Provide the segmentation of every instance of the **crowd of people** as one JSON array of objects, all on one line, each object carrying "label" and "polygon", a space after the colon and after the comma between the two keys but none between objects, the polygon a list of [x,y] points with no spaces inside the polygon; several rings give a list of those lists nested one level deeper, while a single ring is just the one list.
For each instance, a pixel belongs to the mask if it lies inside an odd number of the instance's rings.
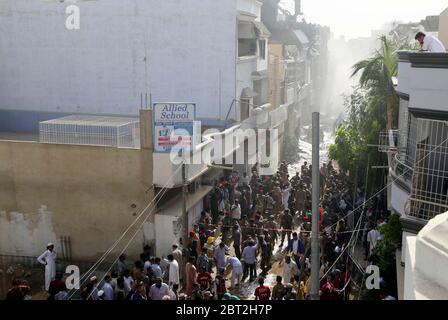
[{"label": "crowd of people", "polygon": [[[125,254],[120,256],[113,272],[100,279],[93,275],[82,288],[80,298],[84,300],[238,300],[242,298],[239,289],[247,283],[259,283],[252,295],[258,300],[305,300],[310,298],[310,283],[311,253],[310,246],[311,218],[312,166],[305,162],[297,173],[290,178],[287,164],[283,162],[274,176],[260,176],[255,165],[250,175],[234,171],[215,182],[213,189],[207,197],[199,221],[189,233],[188,242],[182,247],[175,243],[166,257],[155,257],[151,255],[151,248],[147,245],[136,262],[129,263]],[[377,227],[387,216],[383,195],[366,202],[366,193],[363,187],[354,187],[348,179],[346,174],[335,169],[331,161],[320,168],[320,192],[321,198],[319,212],[321,276],[320,300],[345,300],[350,298],[350,282],[353,265],[346,248],[359,238],[366,249],[366,260],[370,256],[381,237]],[[62,274],[55,274],[54,280],[45,284],[50,299],[61,300],[72,298],[65,285]],[[269,273],[276,275],[276,283],[271,287],[266,284],[265,276]],[[47,255],[52,259],[53,247],[39,258],[44,260]]]}]

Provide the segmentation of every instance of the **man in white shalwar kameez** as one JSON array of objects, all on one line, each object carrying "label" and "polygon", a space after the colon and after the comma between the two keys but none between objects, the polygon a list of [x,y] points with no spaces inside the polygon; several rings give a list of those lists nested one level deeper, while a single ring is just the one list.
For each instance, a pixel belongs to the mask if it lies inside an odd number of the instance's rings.
[{"label": "man in white shalwar kameez", "polygon": [[169,278],[168,282],[170,287],[172,289],[176,296],[177,296],[177,292],[179,288],[180,283],[179,268],[178,262],[174,259],[174,257],[172,254],[168,255],[169,269]]},{"label": "man in white shalwar kameez", "polygon": [[54,249],[54,244],[50,243],[48,243],[47,248],[48,249],[37,258],[38,262],[44,265],[45,265],[45,290],[47,291],[49,290],[50,282],[55,279],[56,271],[56,253]]},{"label": "man in white shalwar kameez", "polygon": [[300,275],[300,272],[296,263],[293,261],[289,255],[287,255],[283,264],[283,278],[286,284],[287,283],[291,283],[294,281],[292,280],[296,275]]}]

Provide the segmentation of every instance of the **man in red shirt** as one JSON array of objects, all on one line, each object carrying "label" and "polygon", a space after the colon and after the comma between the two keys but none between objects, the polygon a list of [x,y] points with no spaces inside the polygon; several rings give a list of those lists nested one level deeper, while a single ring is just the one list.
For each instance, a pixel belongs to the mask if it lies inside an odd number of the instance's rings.
[{"label": "man in red shirt", "polygon": [[210,287],[212,280],[211,274],[204,269],[202,268],[200,273],[198,274],[197,279],[197,283],[199,283],[201,292],[202,291],[206,291],[210,290]]},{"label": "man in red shirt", "polygon": [[334,287],[332,281],[333,281],[333,277],[331,275],[327,275],[326,278],[326,283],[321,287],[320,294],[320,300],[325,301],[330,301],[335,300],[334,297]]},{"label": "man in red shirt", "polygon": [[260,286],[255,290],[255,300],[263,301],[267,301],[270,300],[271,292],[270,288],[266,286],[264,286],[264,278],[260,277],[262,278],[259,278],[258,282]]}]

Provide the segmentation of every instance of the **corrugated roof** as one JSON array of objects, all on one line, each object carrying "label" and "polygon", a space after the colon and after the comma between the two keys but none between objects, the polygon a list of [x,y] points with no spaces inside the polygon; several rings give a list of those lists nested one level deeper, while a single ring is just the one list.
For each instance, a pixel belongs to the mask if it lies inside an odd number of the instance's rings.
[{"label": "corrugated roof", "polygon": [[297,38],[300,42],[303,45],[307,45],[309,44],[309,40],[305,33],[302,30],[298,29],[293,31]]},{"label": "corrugated roof", "polygon": [[257,31],[259,37],[267,37],[271,36],[271,32],[268,29],[263,23],[264,22],[259,21],[255,21],[253,22]]}]

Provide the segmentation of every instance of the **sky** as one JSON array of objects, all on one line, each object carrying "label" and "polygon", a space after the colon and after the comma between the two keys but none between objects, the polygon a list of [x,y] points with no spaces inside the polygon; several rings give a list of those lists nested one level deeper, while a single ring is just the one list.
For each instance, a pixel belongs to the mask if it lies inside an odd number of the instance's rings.
[{"label": "sky", "polygon": [[[305,15],[305,21],[330,26],[335,36],[345,35],[346,38],[353,38],[369,36],[372,30],[377,30],[386,24],[393,21],[408,22],[417,22],[429,15],[439,15],[444,9],[448,7],[448,0],[302,0],[302,11]],[[282,5],[289,8],[293,14],[294,11],[294,0],[281,0]]]}]

